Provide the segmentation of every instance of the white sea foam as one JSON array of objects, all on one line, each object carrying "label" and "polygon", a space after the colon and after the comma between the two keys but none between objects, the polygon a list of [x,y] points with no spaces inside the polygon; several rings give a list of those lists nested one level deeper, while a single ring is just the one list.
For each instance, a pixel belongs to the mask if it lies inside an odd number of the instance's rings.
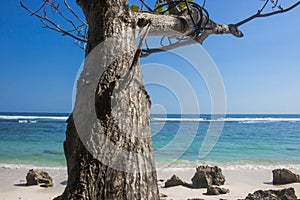
[{"label": "white sea foam", "polygon": [[249,123],[261,123],[280,122],[300,122],[300,118],[280,118],[269,117],[265,118],[218,118],[214,119],[198,118],[151,118],[151,121],[154,122],[172,121],[175,122],[230,122]]},{"label": "white sea foam", "polygon": [[20,120],[17,122],[22,123],[28,123],[28,120]]},{"label": "white sea foam", "polygon": [[250,121],[250,123],[261,122],[300,122],[300,118],[280,118],[268,117],[266,118],[226,118],[225,121],[233,121],[249,123]]},{"label": "white sea foam", "polygon": [[151,118],[152,121],[188,121],[186,122],[192,121],[190,122],[194,121],[196,122],[201,121],[207,121],[206,119],[202,118]]},{"label": "white sea foam", "polygon": [[[285,168],[291,170],[300,170],[300,164],[287,164],[289,163],[284,164],[274,163],[264,164],[260,163],[256,164],[252,163],[251,164],[247,163],[243,164],[228,163],[206,162],[184,162],[184,165],[183,163],[179,164],[180,163],[163,166],[161,164],[157,163],[156,169],[162,171],[166,170],[167,171],[180,171],[193,170],[200,165],[217,166],[223,169],[224,170],[272,170],[281,168]],[[46,170],[65,170],[68,168],[65,166],[38,166],[22,164],[12,164],[0,163],[0,169],[37,169],[42,168]]]},{"label": "white sea foam", "polygon": [[18,123],[37,123],[37,120],[18,120]]},{"label": "white sea foam", "polygon": [[217,166],[225,170],[272,170],[280,168],[286,168],[292,170],[300,170],[300,164],[290,163],[262,163],[244,162],[246,163],[240,162],[242,163],[231,162],[227,163],[215,162],[203,161],[205,162],[197,161],[184,161],[180,160],[182,161],[176,161],[173,163],[165,164],[167,163],[155,163],[157,164],[156,168],[159,170],[173,171],[194,169],[200,165]]},{"label": "white sea foam", "polygon": [[[26,123],[25,121],[27,120],[31,120],[33,121],[39,119],[44,119],[61,120],[67,120],[68,118],[68,116],[21,116],[5,115],[0,115],[0,119],[9,120],[19,120],[20,124],[21,122],[20,121],[24,121]],[[30,123],[35,123],[33,122],[32,122]]]},{"label": "white sea foam", "polygon": [[[300,118],[287,118],[277,117],[279,118],[274,117],[250,118],[252,117],[242,118],[215,118],[211,119],[203,118],[185,118],[187,117],[179,118],[164,118],[154,117],[150,119],[153,122],[163,122],[167,121],[172,122],[229,122],[250,123],[260,123],[281,122],[300,122]],[[22,116],[4,115],[0,115],[0,119],[9,120],[19,120],[19,123],[27,123],[29,119],[30,121],[28,122],[32,123],[36,123],[36,120],[41,119],[62,120],[67,120],[69,116]]]},{"label": "white sea foam", "polygon": [[14,164],[0,163],[0,169],[29,169],[27,170],[32,169],[38,169],[42,168],[46,170],[65,170],[68,168],[64,166],[38,166],[22,164]]}]

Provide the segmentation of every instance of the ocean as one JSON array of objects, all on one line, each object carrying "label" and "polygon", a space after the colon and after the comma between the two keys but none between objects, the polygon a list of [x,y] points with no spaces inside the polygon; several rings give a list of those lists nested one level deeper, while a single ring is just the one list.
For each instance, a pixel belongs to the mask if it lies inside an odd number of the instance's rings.
[{"label": "ocean", "polygon": [[[151,115],[151,126],[155,161],[158,168],[192,168],[202,164],[217,165],[226,168],[265,168],[286,167],[294,169],[300,169],[300,115],[228,115],[220,118],[207,115],[179,115],[172,114],[168,115]],[[65,138],[66,122],[69,114],[41,113],[0,113],[0,168],[29,168],[33,167],[54,168],[66,168],[66,163],[63,151],[63,142]]]}]

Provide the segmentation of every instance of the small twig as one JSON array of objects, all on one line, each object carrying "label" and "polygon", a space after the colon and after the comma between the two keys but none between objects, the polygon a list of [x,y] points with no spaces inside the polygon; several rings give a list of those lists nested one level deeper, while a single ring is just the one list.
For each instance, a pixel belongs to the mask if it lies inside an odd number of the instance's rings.
[{"label": "small twig", "polygon": [[[80,31],[80,26],[76,26],[74,22],[63,14],[63,11],[59,10],[59,4],[57,5],[54,4],[56,3],[51,2],[48,0],[44,0],[44,3],[50,4],[48,5],[57,13],[66,21],[72,26],[74,30],[72,31],[68,31],[66,32],[71,32],[76,31],[78,34]],[[66,1],[67,0],[64,0],[64,3],[67,8],[79,21],[85,25],[87,24],[79,18],[74,12],[71,8]],[[44,18],[46,15],[46,11],[45,9],[47,8],[44,8]],[[79,33],[78,36],[81,36]]]},{"label": "small twig", "polygon": [[64,19],[69,23],[70,23],[72,27],[76,30],[78,30],[78,28],[74,23],[73,21],[66,17],[63,13],[58,10],[57,9],[57,13]]},{"label": "small twig", "polygon": [[143,5],[151,12],[153,12],[153,10],[143,1],[145,0],[140,0]]},{"label": "small twig", "polygon": [[263,14],[259,13],[261,12],[259,11],[255,14],[233,25],[236,27],[238,27],[256,18],[272,16],[273,15],[282,13],[287,12],[293,9],[299,5],[300,3],[300,1],[298,1],[298,2],[294,4],[286,9],[283,9],[268,13]]},{"label": "small twig", "polygon": [[269,1],[270,0],[266,0],[265,4],[263,6],[259,11],[259,13],[261,13],[267,5]]},{"label": "small twig", "polygon": [[275,2],[273,8],[272,6],[273,9],[277,7],[278,7],[278,1],[280,0],[276,0],[276,4]]},{"label": "small twig", "polygon": [[87,23],[79,17],[69,5],[67,2],[67,0],[64,0],[64,3],[68,10],[73,14],[75,18],[81,22],[83,24],[87,25]]},{"label": "small twig", "polygon": [[[40,10],[44,8],[47,3],[45,0],[44,2],[41,6],[41,7],[37,9],[34,13],[38,13]],[[31,15],[33,15],[32,13]]]},{"label": "small twig", "polygon": [[[20,2],[20,6],[29,12],[33,16],[34,16],[38,17],[40,21],[41,21],[44,26],[44,28],[49,28],[47,29],[53,30],[59,32],[64,34],[62,35],[67,35],[73,38],[74,39],[84,43],[88,42],[86,41],[88,40],[84,39],[78,37],[73,34],[70,33],[70,32],[63,29],[57,24],[49,19],[48,17],[47,19],[47,13],[44,6],[43,14],[44,12],[44,16],[42,16],[34,12],[23,4],[21,0]],[[47,22],[51,25],[49,25],[44,22]]]}]

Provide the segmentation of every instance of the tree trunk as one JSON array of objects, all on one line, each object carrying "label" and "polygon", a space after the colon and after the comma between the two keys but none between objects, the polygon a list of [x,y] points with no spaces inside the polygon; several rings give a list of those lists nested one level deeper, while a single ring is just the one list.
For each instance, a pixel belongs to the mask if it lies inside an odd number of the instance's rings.
[{"label": "tree trunk", "polygon": [[[88,133],[82,138],[77,127],[78,123],[90,123],[84,121],[80,122],[76,121],[75,112],[69,117],[64,146],[68,170],[68,182],[64,192],[58,199],[152,199],[158,199],[158,193],[157,180],[153,157],[153,153],[150,130],[150,100],[144,88],[139,62],[135,67],[131,66],[135,51],[126,46],[127,42],[135,42],[131,38],[127,38],[123,44],[112,44],[107,52],[102,53],[99,63],[92,62],[91,65],[97,65],[104,73],[98,74],[99,80],[95,96],[95,107],[97,118],[97,125],[99,128],[97,132]],[[77,0],[78,5],[82,8],[89,25],[88,40],[86,53],[88,57],[98,45],[112,37],[121,36],[124,32],[130,31],[135,28],[132,22],[132,14],[128,8],[127,0]],[[121,48],[126,49],[125,53],[111,60],[113,62],[105,62]],[[129,80],[124,79],[129,73],[134,77]]]}]

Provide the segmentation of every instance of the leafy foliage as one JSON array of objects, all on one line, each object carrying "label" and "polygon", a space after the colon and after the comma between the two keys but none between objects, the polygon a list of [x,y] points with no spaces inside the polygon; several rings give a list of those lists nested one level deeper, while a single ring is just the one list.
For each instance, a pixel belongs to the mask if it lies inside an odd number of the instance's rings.
[{"label": "leafy foliage", "polygon": [[194,2],[194,0],[185,0],[187,1],[179,0],[171,1],[161,0],[157,0],[155,5],[154,12],[160,14],[169,14],[169,11],[170,7],[168,7],[172,4],[176,6],[173,7],[175,7],[180,11],[186,10],[187,8],[187,4],[189,7],[190,3]]},{"label": "leafy foliage", "polygon": [[139,6],[134,4],[135,5],[130,6],[130,9],[134,12],[139,12],[140,10]]},{"label": "leafy foliage", "polygon": [[[178,5],[179,9],[182,11],[186,9],[187,9],[186,2],[180,2]],[[188,4],[192,2],[194,2],[194,0],[187,0]]]},{"label": "leafy foliage", "polygon": [[159,14],[160,13],[164,12],[166,9],[167,8],[162,5],[164,2],[164,1],[157,0],[155,6],[154,12]]}]

